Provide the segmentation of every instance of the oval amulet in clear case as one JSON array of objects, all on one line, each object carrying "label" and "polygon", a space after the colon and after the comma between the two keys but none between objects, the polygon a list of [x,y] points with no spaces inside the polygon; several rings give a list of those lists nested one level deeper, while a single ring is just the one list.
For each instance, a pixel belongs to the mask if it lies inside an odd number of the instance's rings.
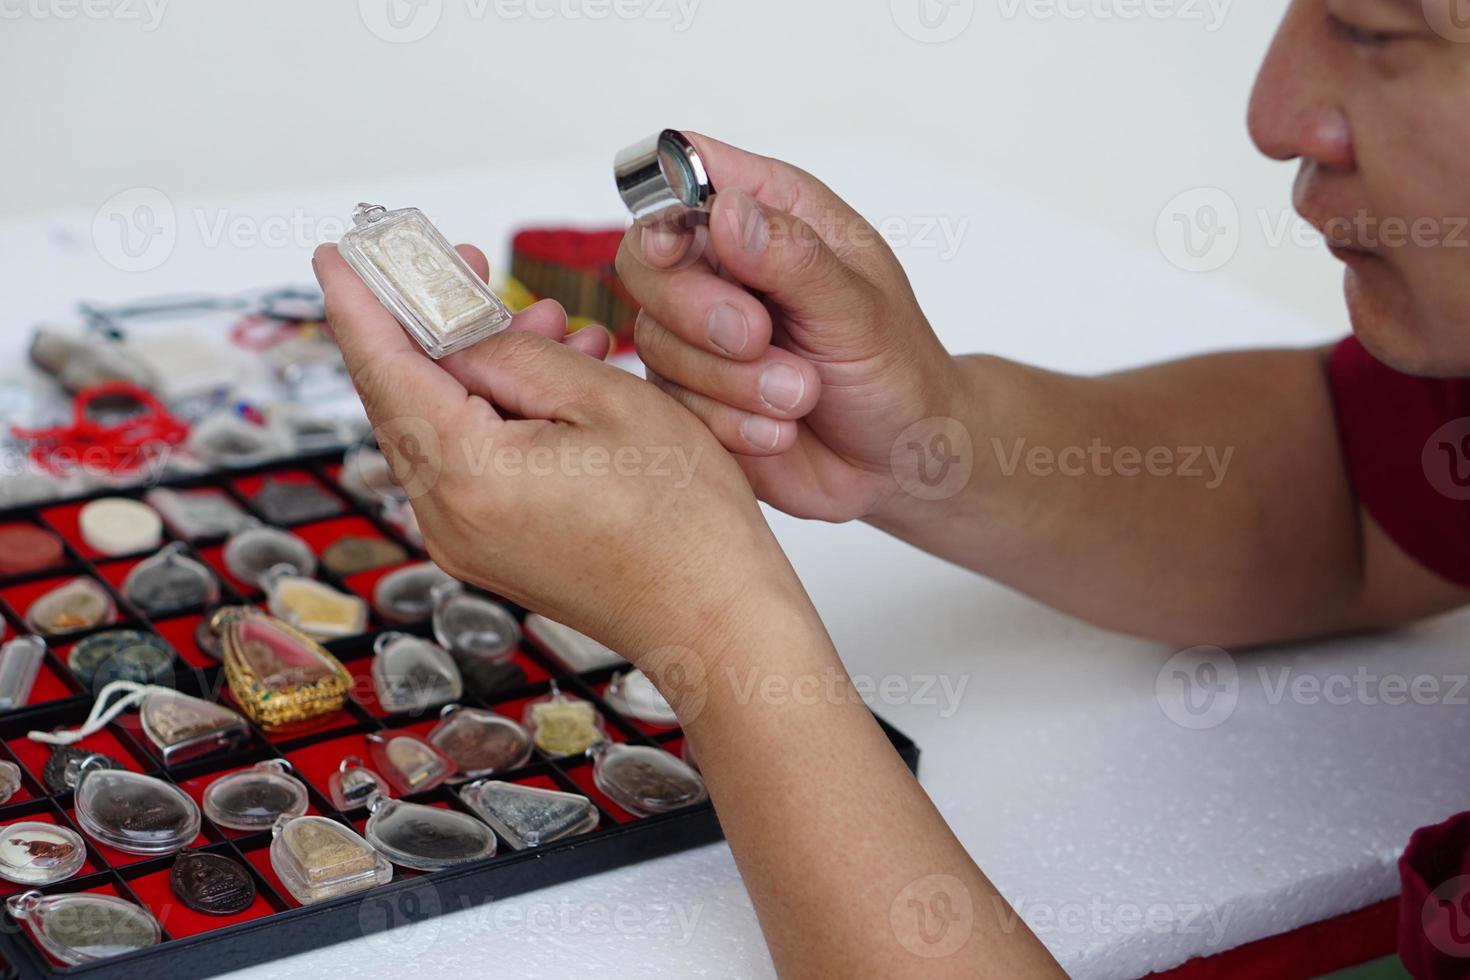
[{"label": "oval amulet in clear case", "polygon": [[433,871],[494,856],[497,848],[497,838],[487,825],[474,817],[452,810],[375,796],[367,804],[371,813],[365,827],[366,838],[378,852],[399,866],[420,871]]},{"label": "oval amulet in clear case", "polygon": [[86,861],[86,846],[80,835],[66,827],[44,822],[22,821],[0,827],[0,878],[17,883],[47,885],[61,881],[77,873]]},{"label": "oval amulet in clear case", "polygon": [[275,759],[258,763],[253,767],[227,774],[211,782],[203,794],[203,810],[214,823],[231,829],[249,832],[268,830],[283,816],[302,816],[308,808],[308,791],[305,785],[291,774],[289,766],[284,760]]},{"label": "oval amulet in clear case", "polygon": [[44,895],[38,891],[28,891],[5,900],[7,909],[44,951],[65,965],[74,966],[152,946],[160,941],[162,934],[158,921],[147,910],[127,900],[111,895],[87,893]]},{"label": "oval amulet in clear case", "polygon": [[341,255],[378,298],[431,357],[437,360],[507,328],[513,314],[473,271],[418,208],[389,210],[379,205],[359,204],[353,213],[354,227],[345,233],[337,246]]}]

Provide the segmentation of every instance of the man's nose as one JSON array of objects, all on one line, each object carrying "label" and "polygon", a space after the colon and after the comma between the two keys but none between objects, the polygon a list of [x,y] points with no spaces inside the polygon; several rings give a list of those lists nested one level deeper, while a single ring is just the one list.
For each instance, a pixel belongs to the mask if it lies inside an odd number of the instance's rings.
[{"label": "man's nose", "polygon": [[1308,5],[1298,3],[1289,11],[1274,40],[1259,73],[1249,107],[1248,124],[1251,137],[1262,153],[1275,160],[1308,159],[1330,169],[1350,170],[1356,165],[1351,128],[1342,100],[1342,82],[1334,62],[1334,39],[1325,23],[1319,23],[1304,10]]}]

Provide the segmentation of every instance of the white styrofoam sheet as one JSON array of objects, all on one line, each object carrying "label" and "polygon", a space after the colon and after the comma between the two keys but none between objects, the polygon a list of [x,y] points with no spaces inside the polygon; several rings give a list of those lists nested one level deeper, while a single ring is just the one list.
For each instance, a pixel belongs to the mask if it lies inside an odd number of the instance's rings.
[{"label": "white styrofoam sheet", "polygon": [[[922,745],[922,783],[976,859],[1074,976],[1131,977],[1363,906],[1396,892],[1396,855],[1413,829],[1470,806],[1465,691],[1452,692],[1470,619],[1456,615],[1394,635],[1262,651],[1238,657],[1233,714],[1213,729],[1187,730],[1168,720],[1155,693],[1159,671],[1174,651],[1093,629],[865,528],[808,524],[772,514],[773,522],[854,673],[907,690],[909,697],[879,699],[874,708]],[[952,350],[987,350],[1066,370],[1095,371],[1213,348],[1325,342],[1338,332],[1296,320],[1174,269],[1158,255],[1123,254],[1106,235],[1070,224],[1038,205],[942,172],[911,183],[913,161],[872,157],[819,149],[802,156],[871,217],[896,217],[913,231],[934,217],[959,234],[957,252],[916,243],[899,250],[932,321]],[[238,980],[320,976],[349,967],[364,979],[419,974],[525,977],[769,976],[773,969],[728,849],[719,845],[386,932],[365,904],[363,940],[241,971]],[[510,228],[528,223],[619,221],[603,160],[588,158],[526,172],[448,175],[392,184],[359,181],[199,206],[174,200],[179,238],[170,259],[153,272],[128,274],[106,266],[90,243],[93,215],[67,215],[0,228],[0,262],[8,304],[0,355],[17,352],[31,323],[63,315],[77,297],[107,300],[178,291],[230,291],[308,279],[309,242],[210,244],[204,232],[222,217],[259,228],[262,218],[341,219],[360,198],[423,207],[453,238],[481,242],[502,267]],[[1391,706],[1371,696],[1385,677],[1437,678],[1440,704]],[[1281,697],[1281,680],[1351,678],[1366,673],[1368,698]]]}]

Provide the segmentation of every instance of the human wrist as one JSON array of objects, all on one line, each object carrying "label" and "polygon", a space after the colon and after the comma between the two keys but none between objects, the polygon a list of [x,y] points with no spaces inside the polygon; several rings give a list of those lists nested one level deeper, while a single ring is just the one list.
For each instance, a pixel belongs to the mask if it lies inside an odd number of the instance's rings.
[{"label": "human wrist", "polygon": [[694,625],[656,630],[632,659],[649,676],[686,727],[708,713],[724,714],[733,704],[746,703],[773,678],[812,674],[831,669],[841,670],[841,663],[819,616],[794,576],[787,584],[780,575],[752,583],[726,594],[718,608],[707,608]]},{"label": "human wrist", "polygon": [[968,498],[983,477],[984,457],[978,450],[983,440],[981,421],[988,417],[984,404],[988,388],[984,378],[990,358],[952,355],[941,350],[942,360],[926,373],[904,429],[895,438],[890,456],[890,490],[863,520],[878,528],[907,538],[905,531],[945,522],[968,504]]}]

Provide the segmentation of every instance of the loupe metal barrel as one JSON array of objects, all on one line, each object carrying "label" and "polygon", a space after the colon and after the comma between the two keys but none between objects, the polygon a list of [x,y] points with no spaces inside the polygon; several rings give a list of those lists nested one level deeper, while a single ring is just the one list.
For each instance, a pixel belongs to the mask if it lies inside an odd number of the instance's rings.
[{"label": "loupe metal barrel", "polygon": [[686,224],[702,215],[707,210],[714,191],[696,148],[677,130],[666,130],[625,149],[615,157],[614,169],[619,194],[636,222],[642,225]]}]

